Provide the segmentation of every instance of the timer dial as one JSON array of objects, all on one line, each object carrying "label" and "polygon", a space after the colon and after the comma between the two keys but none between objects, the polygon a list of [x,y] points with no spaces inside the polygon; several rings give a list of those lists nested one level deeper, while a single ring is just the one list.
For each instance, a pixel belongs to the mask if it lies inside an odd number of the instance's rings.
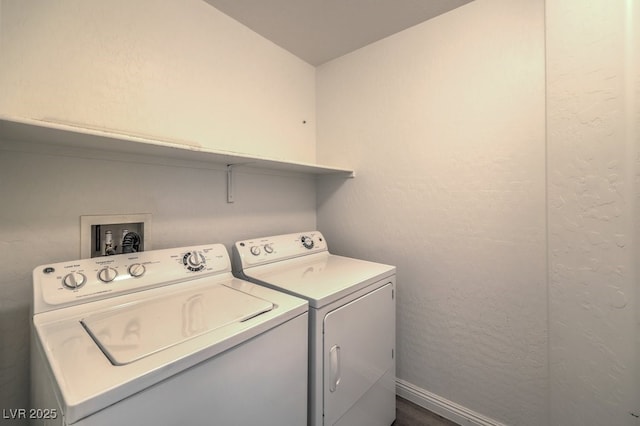
[{"label": "timer dial", "polygon": [[302,236],[301,237],[301,241],[303,246],[308,249],[312,249],[314,246],[314,242],[312,238],[308,236],[304,235]]},{"label": "timer dial", "polygon": [[191,252],[187,253],[183,256],[183,263],[189,271],[199,271],[205,268],[205,259],[201,252],[196,251]]},{"label": "timer dial", "polygon": [[250,249],[251,254],[253,254],[255,256],[259,255],[261,251],[260,247],[258,246],[252,246]]},{"label": "timer dial", "polygon": [[68,274],[63,278],[62,282],[65,287],[72,290],[77,289],[83,286],[86,282],[86,276],[79,272],[73,272]]}]

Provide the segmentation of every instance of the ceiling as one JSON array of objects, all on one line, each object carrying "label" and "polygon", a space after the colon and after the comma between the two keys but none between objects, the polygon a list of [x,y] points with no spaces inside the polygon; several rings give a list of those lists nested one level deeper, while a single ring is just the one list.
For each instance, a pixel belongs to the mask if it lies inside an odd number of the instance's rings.
[{"label": "ceiling", "polygon": [[312,65],[316,66],[463,5],[473,0],[204,0],[209,4]]}]

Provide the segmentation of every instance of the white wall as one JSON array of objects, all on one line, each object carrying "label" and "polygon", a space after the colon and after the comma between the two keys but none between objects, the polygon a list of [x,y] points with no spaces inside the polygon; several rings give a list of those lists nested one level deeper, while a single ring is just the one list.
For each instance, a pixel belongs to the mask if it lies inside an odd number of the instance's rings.
[{"label": "white wall", "polygon": [[[1,0],[0,5],[0,114],[54,120],[204,144],[214,148],[302,161],[315,160],[315,69],[200,1],[77,1]],[[226,204],[225,170],[197,162],[171,161],[29,145],[0,139],[0,359],[0,408],[27,408],[29,404],[29,314],[32,269],[40,264],[79,258],[80,215],[151,212],[153,248],[162,248],[219,241],[230,247],[234,241],[253,236],[316,228],[315,179],[306,176],[260,172],[236,168],[234,204]]]},{"label": "white wall", "polygon": [[96,0],[1,0],[0,5],[0,49],[3,65],[0,69],[0,113],[112,130],[232,151],[310,162],[315,161],[315,108],[314,87],[315,71],[313,67],[258,35],[200,0],[111,0],[107,2]]},{"label": "white wall", "polygon": [[638,280],[640,215],[640,6],[636,0],[627,2],[565,0],[547,2],[547,88],[549,227],[550,349],[550,417],[553,425],[639,425],[638,419],[630,414],[640,415],[640,284]]},{"label": "white wall", "polygon": [[317,68],[318,161],[349,165],[357,169],[358,177],[345,183],[327,181],[318,186],[318,224],[334,252],[398,265],[398,294],[397,377],[432,397],[449,400],[476,413],[507,424],[539,426],[547,423],[547,303],[545,233],[545,163],[544,2],[540,0],[478,0]]},{"label": "white wall", "polygon": [[[514,425],[636,425],[640,407],[640,284],[639,278],[640,202],[640,6],[635,2],[561,0],[545,3],[535,0],[505,1],[477,0],[469,5],[322,66],[318,71],[318,159],[355,166],[360,177],[341,186],[338,181],[318,185],[318,222],[335,252],[398,264],[398,372],[401,392],[449,415]],[[545,41],[546,45],[546,109],[545,104]]]}]

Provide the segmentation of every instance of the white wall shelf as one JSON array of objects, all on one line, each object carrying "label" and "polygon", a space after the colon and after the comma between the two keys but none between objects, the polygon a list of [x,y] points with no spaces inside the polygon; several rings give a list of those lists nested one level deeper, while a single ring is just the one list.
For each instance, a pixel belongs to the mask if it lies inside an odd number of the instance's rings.
[{"label": "white wall shelf", "polygon": [[248,166],[254,168],[302,173],[319,176],[330,175],[351,178],[356,175],[353,170],[310,163],[297,162],[224,151],[218,151],[175,141],[168,141],[118,133],[106,130],[93,129],[47,121],[0,116],[0,139],[17,142],[25,142],[52,145],[61,147],[90,149],[136,155],[147,155],[157,157],[213,163],[229,166]]}]

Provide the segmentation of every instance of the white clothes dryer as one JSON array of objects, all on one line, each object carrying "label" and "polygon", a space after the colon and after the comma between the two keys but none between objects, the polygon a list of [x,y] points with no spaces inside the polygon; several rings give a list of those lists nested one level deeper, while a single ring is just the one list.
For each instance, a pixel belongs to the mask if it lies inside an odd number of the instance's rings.
[{"label": "white clothes dryer", "polygon": [[307,350],[308,303],[304,300],[232,277],[229,254],[222,244],[159,250],[72,261],[39,266],[33,272],[32,405],[40,423],[62,425],[258,425],[304,425],[307,418]]},{"label": "white clothes dryer", "polygon": [[395,418],[395,267],[331,254],[322,233],[315,231],[237,241],[233,247],[234,274],[241,278],[308,300],[309,305],[309,425],[390,426]]}]

